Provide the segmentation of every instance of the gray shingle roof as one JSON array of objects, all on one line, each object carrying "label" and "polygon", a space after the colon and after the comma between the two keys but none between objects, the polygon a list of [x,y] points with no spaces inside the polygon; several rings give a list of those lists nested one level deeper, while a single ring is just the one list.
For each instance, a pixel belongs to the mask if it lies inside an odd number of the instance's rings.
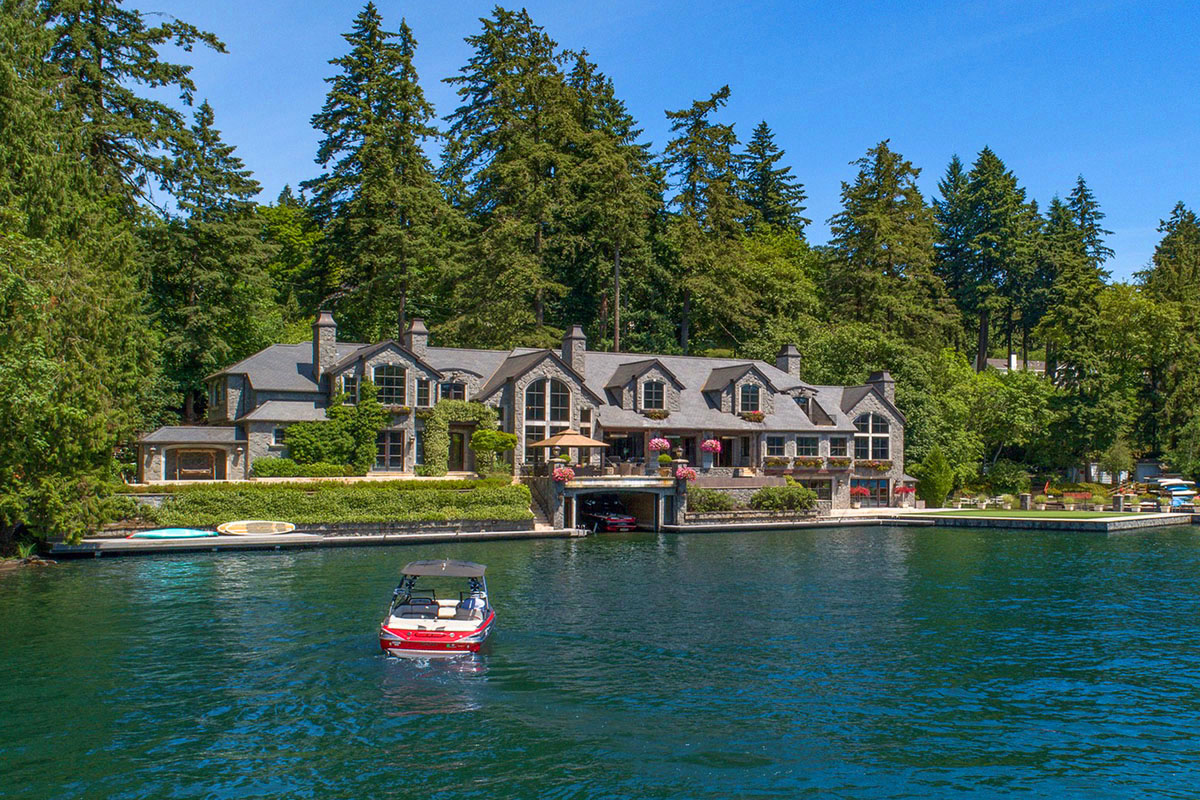
[{"label": "gray shingle roof", "polygon": [[326,409],[318,402],[273,400],[263,403],[250,412],[241,417],[236,421],[290,422],[326,420]]},{"label": "gray shingle roof", "polygon": [[472,373],[484,379],[492,375],[509,356],[509,351],[430,347],[426,351],[425,360],[438,370],[444,372],[453,370]]},{"label": "gray shingle roof", "polygon": [[626,362],[617,367],[605,385],[606,389],[619,389],[623,387],[630,381],[639,377],[653,367],[657,367],[680,388],[685,388],[675,374],[668,369],[658,358],[650,358],[636,361]]},{"label": "gray shingle roof", "polygon": [[[312,354],[312,344],[307,342],[300,344],[279,344],[271,346],[210,376],[237,374],[246,374],[255,390],[263,391],[318,392],[318,385],[313,375]],[[337,342],[336,353],[340,361],[365,346],[361,343]]]},{"label": "gray shingle roof", "polygon": [[140,438],[139,442],[155,444],[232,444],[243,440],[237,439],[237,429],[232,426],[200,426],[164,426]]}]

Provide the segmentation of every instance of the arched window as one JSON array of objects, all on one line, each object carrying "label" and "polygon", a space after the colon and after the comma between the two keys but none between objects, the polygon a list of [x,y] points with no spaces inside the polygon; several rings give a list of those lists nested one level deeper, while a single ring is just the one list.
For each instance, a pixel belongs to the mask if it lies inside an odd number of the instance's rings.
[{"label": "arched window", "polygon": [[643,392],[642,405],[643,409],[652,410],[661,410],[665,408],[665,387],[663,382],[659,381],[646,381],[643,385]]},{"label": "arched window", "polygon": [[739,410],[743,413],[760,411],[760,389],[757,385],[751,384],[745,384],[741,387],[740,396],[740,403]]},{"label": "arched window", "polygon": [[858,416],[854,422],[857,432],[855,438],[855,459],[864,459],[886,460],[890,458],[890,427],[887,419],[880,415],[873,413],[865,413]]},{"label": "arched window", "polygon": [[[546,438],[567,429],[571,423],[570,390],[566,383],[559,380],[542,378],[529,384],[525,391],[525,444]],[[545,452],[531,452],[527,450],[526,459],[540,461]]]}]

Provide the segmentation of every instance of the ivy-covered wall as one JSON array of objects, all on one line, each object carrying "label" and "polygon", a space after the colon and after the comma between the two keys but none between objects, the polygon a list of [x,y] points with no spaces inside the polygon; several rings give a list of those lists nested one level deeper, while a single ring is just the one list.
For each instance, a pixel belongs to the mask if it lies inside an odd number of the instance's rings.
[{"label": "ivy-covered wall", "polygon": [[496,429],[498,417],[495,409],[477,402],[456,400],[441,400],[430,409],[418,409],[415,414],[424,424],[424,446],[425,464],[417,468],[418,474],[425,476],[441,476],[447,474],[449,453],[449,427],[451,423],[475,423],[478,429]]}]

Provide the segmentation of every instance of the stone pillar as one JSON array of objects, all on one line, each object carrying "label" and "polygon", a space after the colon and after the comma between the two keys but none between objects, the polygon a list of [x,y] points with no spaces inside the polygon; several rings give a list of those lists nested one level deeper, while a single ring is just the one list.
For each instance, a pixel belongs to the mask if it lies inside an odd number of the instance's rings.
[{"label": "stone pillar", "polygon": [[1032,497],[1031,493],[1020,493],[1020,509],[1027,511],[1032,509]]},{"label": "stone pillar", "polygon": [[1113,506],[1115,512],[1125,512],[1125,503],[1126,499],[1124,495],[1118,495],[1113,495]]}]

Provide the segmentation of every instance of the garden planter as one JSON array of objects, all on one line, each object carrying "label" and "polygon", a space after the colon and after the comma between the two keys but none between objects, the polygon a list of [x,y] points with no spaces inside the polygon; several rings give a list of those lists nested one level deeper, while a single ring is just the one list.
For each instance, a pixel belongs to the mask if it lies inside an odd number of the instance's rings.
[{"label": "garden planter", "polygon": [[854,509],[860,509],[862,505],[860,501],[852,501],[851,504],[851,508]]},{"label": "garden planter", "polygon": [[1036,503],[1035,506],[1035,510],[1042,511],[1046,510],[1046,504],[1044,503]]}]

